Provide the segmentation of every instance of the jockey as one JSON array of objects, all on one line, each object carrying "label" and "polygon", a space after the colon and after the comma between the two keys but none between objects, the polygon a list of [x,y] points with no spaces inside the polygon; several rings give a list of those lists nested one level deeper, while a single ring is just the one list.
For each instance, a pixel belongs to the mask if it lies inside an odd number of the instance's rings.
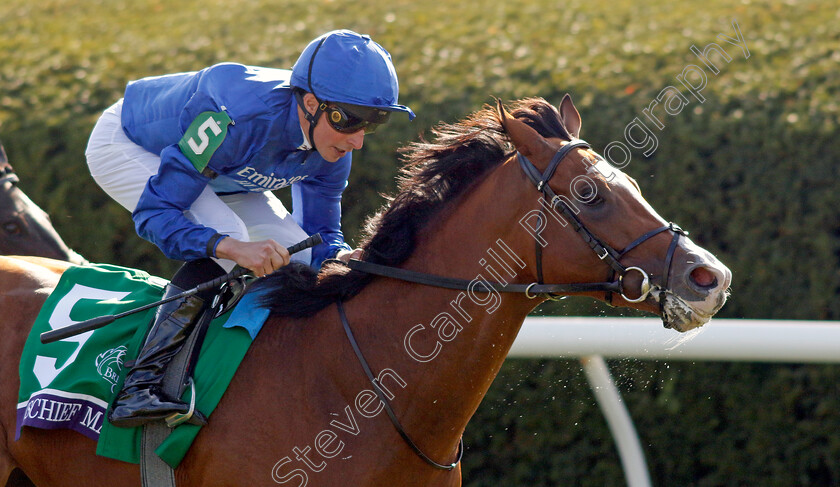
[{"label": "jockey", "polygon": [[[319,231],[325,243],[290,258],[317,268],[328,258],[348,259],[359,254],[344,242],[340,224],[342,192],[347,185],[353,150],[362,148],[365,135],[387,122],[392,112],[404,112],[413,120],[412,109],[398,104],[398,79],[389,53],[368,36],[341,29],[317,37],[304,50],[291,71],[225,63],[196,71],[130,81],[123,98],[104,112],[94,128],[85,154],[93,178],[111,197],[131,212],[139,235],[157,245],[167,257],[186,262],[171,279],[164,296],[170,296],[226,273],[237,264],[263,276],[289,263],[288,246]],[[187,413],[188,405],[163,393],[161,387],[165,367],[179,350],[212,299],[213,291],[161,305],[141,350],[108,416],[116,426],[132,427],[176,413]],[[270,191],[291,186],[293,207],[291,215]]]}]

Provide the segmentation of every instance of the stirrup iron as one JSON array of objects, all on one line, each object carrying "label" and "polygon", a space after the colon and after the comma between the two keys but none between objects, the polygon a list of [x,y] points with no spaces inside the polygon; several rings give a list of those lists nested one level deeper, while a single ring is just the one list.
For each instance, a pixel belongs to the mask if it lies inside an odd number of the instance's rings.
[{"label": "stirrup iron", "polygon": [[189,408],[188,412],[184,413],[174,413],[165,418],[166,425],[170,428],[174,428],[186,422],[196,425],[202,426],[207,424],[207,420],[201,412],[196,410],[196,391],[195,384],[192,377],[188,377],[188,382],[191,389],[191,394]]}]

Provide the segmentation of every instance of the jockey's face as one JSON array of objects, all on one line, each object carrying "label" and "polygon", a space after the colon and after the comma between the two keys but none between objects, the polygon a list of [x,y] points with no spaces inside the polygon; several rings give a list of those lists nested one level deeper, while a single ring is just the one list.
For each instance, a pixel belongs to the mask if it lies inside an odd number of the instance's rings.
[{"label": "jockey's face", "polygon": [[[326,119],[327,113],[322,113],[315,127],[313,139],[315,146],[321,156],[328,162],[335,162],[348,153],[355,149],[361,149],[363,145],[365,133],[363,128],[353,133],[342,133],[334,129]],[[304,103],[308,111],[314,115],[319,103],[313,94],[307,93],[304,97]],[[309,135],[309,123],[305,118],[301,112],[300,117],[301,126],[305,134]]]}]

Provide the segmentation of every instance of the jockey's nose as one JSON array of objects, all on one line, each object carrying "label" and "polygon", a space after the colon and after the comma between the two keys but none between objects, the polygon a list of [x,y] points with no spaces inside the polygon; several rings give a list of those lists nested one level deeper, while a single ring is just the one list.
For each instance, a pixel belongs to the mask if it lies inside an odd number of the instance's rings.
[{"label": "jockey's nose", "polygon": [[364,141],[365,133],[363,129],[349,135],[347,140],[350,143],[354,150],[358,150],[362,148]]}]

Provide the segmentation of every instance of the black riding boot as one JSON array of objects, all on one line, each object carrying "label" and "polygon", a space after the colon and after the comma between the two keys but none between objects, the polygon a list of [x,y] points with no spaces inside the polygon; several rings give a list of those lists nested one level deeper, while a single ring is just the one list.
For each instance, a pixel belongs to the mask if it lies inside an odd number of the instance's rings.
[{"label": "black riding boot", "polygon": [[[188,413],[189,405],[163,392],[162,387],[167,364],[178,354],[187,338],[207,307],[205,300],[208,296],[201,297],[195,295],[163,304],[158,308],[153,325],[138,356],[108,414],[109,421],[117,427],[136,427],[151,421],[164,418],[176,413]],[[224,271],[212,261],[205,259],[212,265],[210,274],[195,270],[196,265],[192,262],[185,265],[166,287],[164,298],[183,292],[175,283],[191,288],[199,283],[213,278],[207,276]],[[209,264],[203,263],[205,271]]]},{"label": "black riding boot", "polygon": [[[163,380],[167,365],[178,352],[205,308],[204,301],[200,298],[191,296],[160,305],[156,314],[155,320],[135,364],[126,377],[122,390],[115,401],[108,418],[112,424],[122,427],[134,427],[156,419],[162,419],[174,413],[186,413],[189,409],[188,404],[165,394],[162,389]],[[166,287],[165,298],[184,291],[179,288],[171,284]]]}]

